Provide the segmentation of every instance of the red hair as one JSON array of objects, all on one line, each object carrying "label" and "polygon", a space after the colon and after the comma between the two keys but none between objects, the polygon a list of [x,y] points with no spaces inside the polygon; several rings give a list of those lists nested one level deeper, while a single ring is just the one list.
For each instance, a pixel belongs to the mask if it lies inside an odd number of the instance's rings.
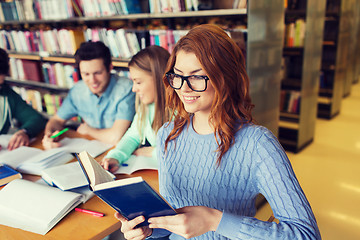
[{"label": "red hair", "polygon": [[[253,123],[253,118],[250,112],[254,106],[251,101],[249,90],[249,80],[246,72],[245,59],[240,48],[237,45],[220,27],[210,24],[204,24],[191,29],[176,45],[169,59],[166,72],[172,71],[176,61],[177,53],[181,50],[187,52],[194,53],[199,61],[203,69],[207,74],[215,90],[215,95],[212,105],[209,120],[215,130],[214,134],[218,145],[217,153],[218,151],[217,164],[220,165],[221,159],[233,143],[235,133],[246,123]],[[170,119],[174,119],[174,127],[165,141],[165,151],[167,148],[168,142],[175,139],[182,131],[184,126],[190,122],[190,114],[185,111],[183,104],[175,91],[169,85],[165,76],[163,79],[166,89],[166,101],[167,107],[171,109],[172,115]]]}]

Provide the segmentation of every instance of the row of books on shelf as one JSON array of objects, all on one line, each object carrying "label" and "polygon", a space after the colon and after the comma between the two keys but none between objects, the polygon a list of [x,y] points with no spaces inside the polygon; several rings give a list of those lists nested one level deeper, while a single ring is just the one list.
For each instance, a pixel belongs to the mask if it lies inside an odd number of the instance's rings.
[{"label": "row of books on shelf", "polygon": [[12,1],[1,2],[0,7],[0,21],[8,21],[41,20],[64,19],[76,17],[81,17],[85,16],[88,17],[111,16],[145,12],[141,7],[139,0],[66,0],[14,0]]},{"label": "row of books on shelf", "polygon": [[306,25],[305,20],[300,18],[296,20],[294,21],[296,22],[287,23],[285,26],[285,32],[284,36],[285,36],[284,46],[287,47],[300,47],[304,46],[304,44]]},{"label": "row of books on shelf", "polygon": [[294,91],[282,90],[280,96],[280,105],[279,107],[281,112],[285,112],[297,114],[299,113],[300,107],[301,95],[299,91]]},{"label": "row of books on shelf", "polygon": [[44,112],[51,116],[55,114],[61,105],[64,98],[64,95],[46,93],[42,93],[39,91],[22,87],[13,86],[14,91],[18,93],[22,98],[25,101],[35,109],[40,112]]},{"label": "row of books on shelf", "polygon": [[[42,20],[63,19],[78,17],[97,17],[123,15],[139,13],[163,13],[170,12],[193,11],[214,9],[212,1],[186,0],[151,0],[147,1],[141,0],[22,0],[13,0],[11,1],[2,1],[0,5],[0,18],[1,22],[6,21]],[[232,8],[246,8],[247,2],[246,0],[235,0],[232,4]],[[227,7],[226,4],[218,4],[220,8]]]},{"label": "row of books on shelf", "polygon": [[56,85],[63,88],[71,88],[79,80],[79,76],[74,66],[70,64],[41,62],[29,60],[10,58],[10,78],[18,80],[26,80],[46,83]]},{"label": "row of books on shelf", "polygon": [[0,30],[0,47],[6,49],[13,51],[30,53],[31,52],[47,52],[51,54],[64,54],[73,55],[80,45],[84,40],[84,35],[83,31],[75,29],[58,29],[44,30],[40,29],[40,30],[27,31],[5,30]]},{"label": "row of books on shelf", "polygon": [[128,30],[124,29],[88,28],[84,30],[68,29],[36,30],[37,31],[18,31],[14,30],[8,31],[4,30],[0,30],[0,47],[7,50],[22,53],[42,53],[68,55],[73,55],[82,42],[87,41],[101,41],[110,48],[113,57],[119,58],[128,59],[142,49],[149,45],[158,45],[163,47],[171,52],[174,45],[180,38],[186,34],[188,30],[167,30],[163,29],[151,30]]},{"label": "row of books on shelf", "polygon": [[[70,89],[73,85],[79,81],[79,75],[76,68],[71,64],[57,63],[41,62],[30,60],[18,59],[14,58],[10,58],[10,75],[11,79],[19,80],[30,81],[42,82],[58,86],[62,88],[66,88]],[[120,69],[113,69],[111,72],[120,76],[124,76],[128,77],[129,75],[128,71]]]},{"label": "row of books on shelf", "polygon": [[332,89],[334,84],[334,73],[332,73],[328,71],[320,71],[319,86],[320,88],[327,89]]},{"label": "row of books on shelf", "polygon": [[75,16],[74,11],[72,4],[73,0],[22,0],[24,1],[16,0],[10,1],[2,1],[0,7],[0,21],[22,21],[26,20],[47,19],[45,20],[54,19],[64,19],[71,18]]}]

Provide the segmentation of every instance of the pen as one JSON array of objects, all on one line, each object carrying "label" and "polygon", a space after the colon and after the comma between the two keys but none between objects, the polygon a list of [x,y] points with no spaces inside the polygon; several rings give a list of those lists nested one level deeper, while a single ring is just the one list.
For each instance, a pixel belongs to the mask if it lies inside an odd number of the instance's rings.
[{"label": "pen", "polygon": [[75,208],[75,211],[81,212],[85,213],[90,214],[97,217],[102,217],[105,215],[102,213],[93,211],[79,208]]},{"label": "pen", "polygon": [[125,167],[129,165],[126,163],[121,163],[121,166]]},{"label": "pen", "polygon": [[66,128],[64,128],[64,129],[57,133],[57,134],[50,136],[50,138],[55,138],[61,135],[70,129]]}]

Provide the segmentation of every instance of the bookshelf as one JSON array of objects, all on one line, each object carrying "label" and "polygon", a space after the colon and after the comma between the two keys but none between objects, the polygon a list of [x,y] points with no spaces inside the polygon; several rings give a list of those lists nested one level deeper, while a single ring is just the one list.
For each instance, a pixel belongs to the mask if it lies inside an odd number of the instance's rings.
[{"label": "bookshelf", "polygon": [[323,75],[320,78],[320,84],[318,102],[318,111],[317,116],[321,118],[330,119],[340,113],[342,97],[349,94],[349,84],[352,80],[349,56],[353,54],[349,49],[351,29],[350,24],[350,18],[353,5],[352,6],[353,0],[327,0],[323,47],[321,70]]},{"label": "bookshelf", "polygon": [[283,57],[283,79],[281,83],[280,106],[279,138],[280,142],[286,150],[296,152],[300,151],[313,141],[314,136],[317,107],[318,88],[320,72],[323,33],[325,9],[325,0],[317,1],[288,1],[288,5],[285,11],[285,27]]},{"label": "bookshelf", "polygon": [[[44,31],[67,29],[84,32],[88,29],[100,29],[113,30],[124,29],[128,32],[140,33],[155,29],[164,31],[169,29],[174,32],[179,32],[190,29],[194,25],[208,22],[215,23],[230,29],[235,29],[233,35],[240,31],[245,37],[247,42],[246,46],[247,66],[251,82],[250,90],[252,98],[256,105],[254,116],[260,124],[264,125],[277,135],[279,114],[278,109],[279,103],[273,99],[279,99],[280,87],[280,78],[282,47],[283,26],[281,25],[284,15],[284,9],[276,6],[283,6],[283,0],[264,0],[248,1],[247,8],[232,9],[234,0],[212,1],[212,9],[207,9],[196,11],[189,11],[167,12],[145,10],[144,13],[138,13],[107,16],[103,15],[97,16],[78,16],[74,14],[66,18],[50,18],[45,19],[33,18],[27,18],[20,20],[9,20],[0,22],[0,31]],[[9,57],[41,62],[58,62],[73,65],[74,61],[71,54],[65,54],[59,50],[49,51],[37,51],[23,52],[12,49]],[[129,58],[113,57],[113,66],[126,69]],[[35,83],[36,87],[47,89],[50,85]],[[24,81],[13,80],[7,79],[14,84],[24,84]],[[60,87],[59,91],[65,90]],[[150,8],[147,6],[142,9]],[[140,1],[143,3],[148,1]],[[51,85],[51,89],[55,91]]]},{"label": "bookshelf", "polygon": [[360,36],[360,1],[356,1],[355,3],[354,12],[354,20],[355,22],[354,27],[355,31],[353,31],[353,37],[352,37],[354,45],[354,51],[353,53],[355,57],[354,60],[354,73],[353,84],[355,84],[359,82],[360,76],[360,40],[359,42]]}]

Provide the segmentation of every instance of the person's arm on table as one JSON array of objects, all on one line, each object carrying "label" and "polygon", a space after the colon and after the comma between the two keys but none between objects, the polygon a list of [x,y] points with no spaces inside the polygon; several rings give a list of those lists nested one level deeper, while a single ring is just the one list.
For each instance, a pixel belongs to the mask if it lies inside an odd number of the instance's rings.
[{"label": "person's arm on table", "polygon": [[115,145],[124,134],[129,127],[131,123],[131,121],[127,120],[123,120],[117,119],[119,120],[116,120],[111,128],[103,129],[99,129],[90,127],[87,123],[83,123],[78,127],[77,132],[81,134],[88,135],[96,139],[109,144]]},{"label": "person's arm on table", "polygon": [[25,129],[22,129],[13,134],[13,135],[10,139],[9,144],[8,142],[8,147],[7,149],[11,151],[21,146],[28,146],[30,141],[29,137],[27,134]]},{"label": "person's arm on table", "polygon": [[44,129],[46,123],[46,119],[29,105],[17,94],[10,88],[8,95],[8,99],[13,117],[17,119],[20,124],[20,129],[12,137],[9,142],[8,146],[8,150],[12,150],[17,148],[21,146],[28,146],[30,138],[34,137]]},{"label": "person's arm on table", "polygon": [[48,122],[45,128],[44,135],[42,142],[43,146],[45,149],[49,149],[53,148],[60,147],[60,143],[58,142],[58,138],[51,138],[52,135],[62,130],[66,121],[58,116],[59,115],[54,115]]}]

